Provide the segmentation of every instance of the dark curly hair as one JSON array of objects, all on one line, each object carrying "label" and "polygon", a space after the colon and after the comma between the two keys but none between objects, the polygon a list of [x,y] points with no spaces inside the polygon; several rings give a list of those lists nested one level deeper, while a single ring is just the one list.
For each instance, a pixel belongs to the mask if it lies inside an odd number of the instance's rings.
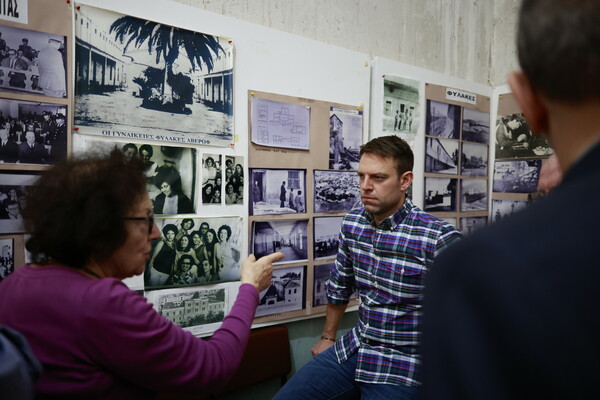
[{"label": "dark curly hair", "polygon": [[32,253],[33,262],[44,264],[52,260],[76,268],[82,268],[91,260],[104,261],[123,244],[126,238],[126,231],[123,219],[146,192],[146,180],[142,161],[137,158],[127,160],[121,150],[114,150],[108,155],[88,155],[59,162],[43,173],[38,181],[28,190],[26,206],[23,214],[26,230],[32,234],[25,247]]}]

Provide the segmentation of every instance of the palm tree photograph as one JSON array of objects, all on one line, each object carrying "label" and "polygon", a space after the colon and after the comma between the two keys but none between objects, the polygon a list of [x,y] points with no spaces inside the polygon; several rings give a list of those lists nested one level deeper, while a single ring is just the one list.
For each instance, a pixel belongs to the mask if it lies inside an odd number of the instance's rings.
[{"label": "palm tree photograph", "polygon": [[82,4],[76,11],[75,31],[76,37],[75,66],[75,124],[81,133],[220,146],[227,146],[233,141],[233,85],[233,49],[231,41],[218,36],[197,32],[121,14]]}]

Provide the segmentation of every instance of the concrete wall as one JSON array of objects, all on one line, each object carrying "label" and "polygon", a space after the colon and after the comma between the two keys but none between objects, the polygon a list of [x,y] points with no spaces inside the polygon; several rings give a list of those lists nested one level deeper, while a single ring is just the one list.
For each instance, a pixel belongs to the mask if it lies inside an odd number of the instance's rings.
[{"label": "concrete wall", "polygon": [[516,67],[514,52],[514,28],[520,0],[282,0],[173,0],[180,3],[251,22],[368,54],[388,58],[456,77],[496,87],[505,83],[507,73]]}]

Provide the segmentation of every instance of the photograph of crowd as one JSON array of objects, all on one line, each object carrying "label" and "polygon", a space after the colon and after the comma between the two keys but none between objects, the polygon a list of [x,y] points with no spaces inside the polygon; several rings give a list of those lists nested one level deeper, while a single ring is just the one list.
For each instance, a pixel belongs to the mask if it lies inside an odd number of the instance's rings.
[{"label": "photograph of crowd", "polygon": [[4,238],[0,240],[0,282],[10,274],[14,271],[14,240],[10,238]]},{"label": "photograph of crowd", "polygon": [[362,128],[363,118],[362,111],[330,107],[330,135],[329,158],[329,169],[344,170],[356,170],[358,167],[360,146],[362,142]]},{"label": "photograph of crowd", "polygon": [[0,233],[19,233],[24,231],[22,212],[26,204],[26,194],[29,186],[34,184],[38,177],[37,175],[14,174],[2,173],[0,176],[1,185],[0,183]]},{"label": "photograph of crowd", "polygon": [[224,196],[226,205],[237,204],[243,204],[244,196],[244,158],[241,156],[225,156],[225,179],[223,183],[225,186],[225,192]]},{"label": "photograph of crowd", "polygon": [[425,177],[425,211],[457,211],[457,179],[453,178],[437,178]]},{"label": "photograph of crowd", "polygon": [[419,116],[418,114],[419,106],[419,82],[410,79],[389,75],[385,75],[383,80],[384,90],[384,104],[383,127],[384,133],[388,134],[399,133],[407,133],[414,134],[417,132]]},{"label": "photograph of crowd", "polygon": [[497,159],[504,158],[520,158],[545,157],[550,156],[554,152],[548,143],[546,139],[538,135],[533,135],[529,128],[527,121],[522,113],[516,113],[504,116],[498,116],[496,128],[496,144],[495,155]]},{"label": "photograph of crowd", "polygon": [[196,149],[183,147],[162,146],[144,143],[119,142],[98,139],[93,136],[73,135],[73,146],[74,152],[108,153],[114,149],[120,149],[128,158],[137,157],[143,160],[145,167],[145,173],[148,179],[147,189],[152,202],[154,214],[159,215],[189,214],[194,213],[196,201],[195,193],[196,177]]},{"label": "photograph of crowd", "polygon": [[361,206],[359,183],[359,179],[356,172],[344,171],[336,171],[314,170],[314,213],[329,213],[346,212],[355,207]]},{"label": "photograph of crowd", "polygon": [[240,278],[240,264],[242,244],[242,221],[240,217],[222,217],[218,218],[207,218],[161,219],[156,222],[162,233],[161,238],[152,244],[151,258],[148,262],[144,276],[145,288],[183,286],[236,280]]},{"label": "photograph of crowd", "polygon": [[462,140],[479,143],[488,144],[490,135],[490,115],[488,112],[484,112],[465,107],[463,108],[462,131]]},{"label": "photograph of crowd", "polygon": [[84,5],[79,5],[75,11],[75,107],[74,120],[81,133],[102,135],[104,131],[115,131],[142,134],[151,140],[220,146],[231,145],[233,138],[233,44],[226,38],[192,31]]},{"label": "photograph of crowd", "polygon": [[431,100],[427,100],[426,121],[426,135],[439,137],[443,138],[460,139],[460,133],[461,107],[454,105]]},{"label": "photograph of crowd", "polygon": [[487,179],[461,179],[461,211],[480,211],[487,210]]},{"label": "photograph of crowd", "polygon": [[252,227],[252,252],[258,258],[276,251],[282,252],[286,257],[279,263],[289,263],[299,261],[308,261],[308,219],[302,220],[283,220],[261,221],[254,221]]},{"label": "photograph of crowd", "polygon": [[338,250],[340,230],[343,218],[344,217],[314,217],[314,227],[313,244],[314,258],[317,259],[334,258],[337,254]]},{"label": "photograph of crowd", "polygon": [[249,205],[249,215],[256,215],[285,214],[292,213],[302,213],[306,212],[306,192],[305,187],[306,183],[305,179],[306,171],[299,169],[273,169],[255,168],[250,170],[252,186],[250,191],[251,201]]},{"label": "photograph of crowd", "polygon": [[454,140],[441,139],[432,137],[426,137],[425,172],[433,173],[454,174],[458,174],[459,152],[458,150],[459,142]]},{"label": "photograph of crowd", "polygon": [[488,148],[486,145],[462,142],[461,161],[461,175],[468,176],[475,176],[484,177],[488,175]]},{"label": "photograph of crowd", "polygon": [[68,139],[66,122],[67,116],[67,106],[54,104],[0,98],[0,163],[37,164],[52,164],[66,156]]},{"label": "photograph of crowd", "polygon": [[52,34],[0,25],[0,90],[15,92],[37,94],[53,97],[66,97],[67,91],[66,79],[67,63],[66,37]]},{"label": "photograph of crowd", "polygon": [[260,292],[259,296],[260,302],[256,311],[256,317],[272,314],[304,309],[305,307],[306,266],[300,266],[298,267],[281,268],[273,270],[272,283],[268,288]]},{"label": "photograph of crowd", "polygon": [[535,160],[524,160],[502,161],[496,161],[494,170],[493,191],[505,193],[532,193],[536,192],[540,173],[542,160],[537,159]]}]

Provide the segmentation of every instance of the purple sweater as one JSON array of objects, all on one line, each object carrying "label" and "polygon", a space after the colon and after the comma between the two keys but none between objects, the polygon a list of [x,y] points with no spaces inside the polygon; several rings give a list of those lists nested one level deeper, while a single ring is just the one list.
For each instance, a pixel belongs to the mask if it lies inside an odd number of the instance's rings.
[{"label": "purple sweater", "polygon": [[233,374],[239,365],[247,343],[252,322],[258,302],[258,290],[250,284],[241,285],[238,296],[230,313],[210,339],[202,340],[176,326],[156,312],[146,300],[117,279],[111,278],[93,280],[69,268],[58,266],[29,267],[24,265],[0,283],[0,324],[13,328],[25,336],[45,370],[36,387],[38,397],[56,396],[60,398],[129,399],[150,398],[157,391],[167,390],[172,391],[205,392],[226,382]]}]

